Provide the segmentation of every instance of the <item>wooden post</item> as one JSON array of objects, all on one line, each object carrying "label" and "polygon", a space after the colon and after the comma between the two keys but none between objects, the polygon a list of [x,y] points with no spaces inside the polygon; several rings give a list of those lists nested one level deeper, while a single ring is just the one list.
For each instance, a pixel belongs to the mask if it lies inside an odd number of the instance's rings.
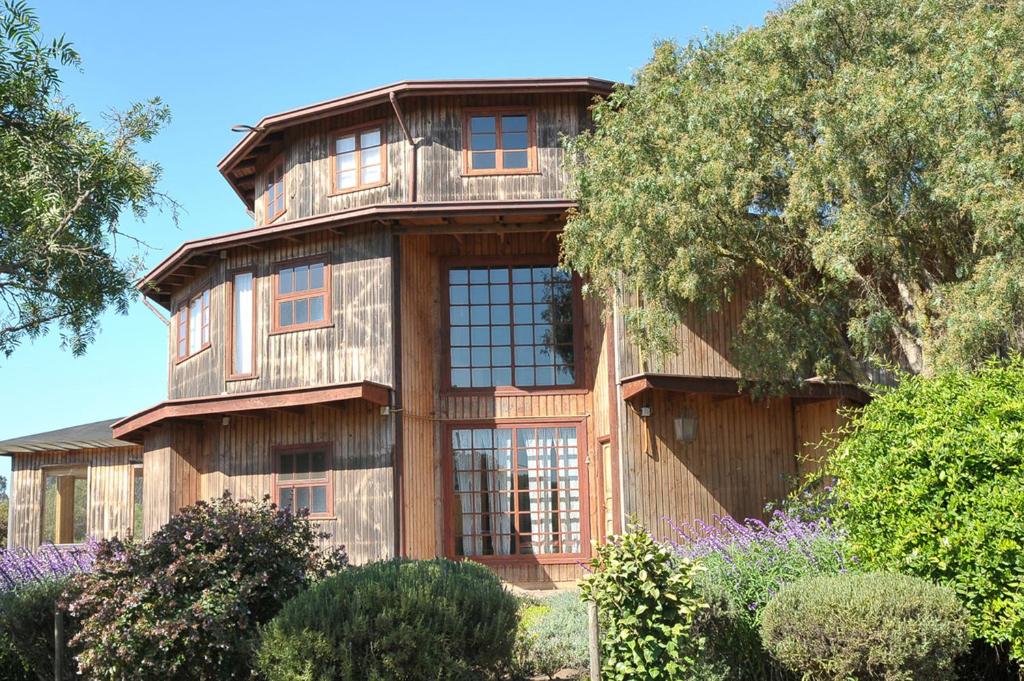
[{"label": "wooden post", "polygon": [[592,601],[587,601],[588,613],[589,648],[590,656],[590,681],[600,681],[601,668],[600,653],[600,641],[598,617],[598,611],[596,603]]},{"label": "wooden post", "polygon": [[54,544],[68,544],[74,542],[74,514],[75,478],[71,475],[62,475],[57,477],[55,504],[55,517]]},{"label": "wooden post", "polygon": [[56,605],[54,615],[54,681],[62,681],[63,675],[64,657],[65,649],[63,616],[59,606]]}]

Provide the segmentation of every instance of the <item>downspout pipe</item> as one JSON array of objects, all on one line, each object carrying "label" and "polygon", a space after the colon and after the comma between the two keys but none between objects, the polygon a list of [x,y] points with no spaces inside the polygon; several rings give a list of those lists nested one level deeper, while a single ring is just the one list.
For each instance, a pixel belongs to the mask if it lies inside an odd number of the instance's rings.
[{"label": "downspout pipe", "polygon": [[397,97],[393,91],[389,95],[390,101],[406,140],[409,146],[409,157],[408,190],[409,202],[414,203],[418,202],[417,169],[417,145],[407,126]]}]

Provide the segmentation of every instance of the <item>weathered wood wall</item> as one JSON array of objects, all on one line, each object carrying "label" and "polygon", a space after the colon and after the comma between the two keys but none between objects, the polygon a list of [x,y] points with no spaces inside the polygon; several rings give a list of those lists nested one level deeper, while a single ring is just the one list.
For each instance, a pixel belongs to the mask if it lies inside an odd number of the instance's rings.
[{"label": "weathered wood wall", "polygon": [[[568,177],[563,167],[564,152],[560,138],[562,134],[573,136],[589,124],[588,99],[580,94],[549,95],[460,96],[401,99],[403,115],[411,134],[416,141],[417,200],[423,202],[470,200],[507,200],[563,198],[567,195]],[[380,204],[409,202],[409,146],[390,106],[382,106],[343,115],[288,130],[282,140],[276,143],[268,159],[284,158],[286,165],[285,185],[287,212],[276,220],[291,220],[334,212],[348,208]],[[536,112],[538,173],[496,176],[462,176],[463,121],[465,108],[483,106],[529,106]],[[333,195],[331,146],[335,130],[383,120],[387,150],[388,184],[381,187]],[[261,171],[257,185],[255,208],[255,224],[265,224],[265,173]]]},{"label": "weathered wood wall", "polygon": [[[173,306],[211,283],[211,347],[181,362],[176,362],[176,327],[172,324],[168,348],[170,359],[169,398],[193,397],[293,387],[304,387],[367,380],[390,385],[392,381],[391,352],[392,315],[390,233],[376,224],[349,228],[342,234],[326,232],[294,241],[282,240],[256,248],[231,251],[227,258],[193,277],[195,285],[175,296]],[[332,327],[271,334],[275,263],[324,253],[331,262]],[[229,273],[241,269],[255,269],[256,322],[255,379],[226,380],[229,367],[229,310],[225,280]]]},{"label": "weathered wood wall", "polygon": [[802,477],[818,471],[824,458],[828,456],[833,447],[832,436],[847,422],[848,410],[854,407],[843,400],[825,400],[816,402],[799,402],[794,407],[799,472]]},{"label": "weathered wood wall", "polygon": [[35,549],[40,544],[43,507],[43,475],[46,468],[85,465],[87,469],[88,500],[87,505],[87,536],[98,538],[125,537],[132,532],[133,490],[133,467],[130,461],[141,459],[141,447],[124,447],[118,448],[47,452],[17,455],[12,457],[8,546]]},{"label": "weathered wood wall", "polygon": [[146,433],[143,448],[143,535],[148,538],[176,512],[200,499],[202,477],[208,453],[200,426],[189,424],[182,424],[174,426],[154,429]]}]

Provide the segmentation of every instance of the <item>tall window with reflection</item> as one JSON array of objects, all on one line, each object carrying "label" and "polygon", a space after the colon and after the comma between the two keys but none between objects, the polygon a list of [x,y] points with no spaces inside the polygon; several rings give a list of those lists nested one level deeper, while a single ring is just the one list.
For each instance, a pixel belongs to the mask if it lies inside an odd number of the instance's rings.
[{"label": "tall window with reflection", "polygon": [[469,114],[466,121],[465,160],[465,173],[473,174],[527,173],[535,170],[535,150],[532,138],[533,134],[532,115],[529,111],[499,112],[477,111]]},{"label": "tall window with reflection", "polygon": [[287,331],[321,327],[329,324],[330,298],[330,269],[327,263],[320,261],[310,261],[305,263],[283,266],[277,271],[274,299],[274,331]]},{"label": "tall window with reflection", "polygon": [[252,376],[255,372],[254,357],[255,304],[254,291],[254,273],[250,271],[235,273],[231,280],[231,365],[230,376],[235,378]]},{"label": "tall window with reflection", "polygon": [[448,270],[449,380],[452,388],[533,387],[572,386],[577,384],[577,362],[573,323],[575,300],[573,282],[570,274],[554,266],[516,266],[492,267],[456,267]]},{"label": "tall window with reflection", "polygon": [[545,427],[518,425],[505,428],[456,428],[451,431],[453,536],[455,555],[471,557],[581,554],[585,545],[581,483],[581,457],[576,426],[565,425]]},{"label": "tall window with reflection", "polygon": [[277,452],[277,470],[275,478],[275,501],[280,508],[296,512],[307,509],[311,517],[324,517],[332,515],[330,505],[332,496],[329,459],[329,448],[324,445],[281,450]]}]

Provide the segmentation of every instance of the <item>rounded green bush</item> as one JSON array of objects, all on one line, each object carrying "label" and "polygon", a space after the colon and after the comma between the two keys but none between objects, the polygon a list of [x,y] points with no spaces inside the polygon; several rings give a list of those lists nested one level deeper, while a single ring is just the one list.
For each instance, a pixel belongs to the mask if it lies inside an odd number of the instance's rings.
[{"label": "rounded green bush", "polygon": [[1013,657],[1024,660],[1024,513],[1024,359],[1017,357],[1007,362],[989,364],[973,374],[950,373],[931,378],[918,377],[905,380],[897,389],[879,396],[855,417],[831,462],[829,473],[836,478],[834,511],[838,523],[847,533],[852,553],[869,569],[909,574],[952,587],[967,609],[973,635],[995,646],[1009,646]]},{"label": "rounded green bush", "polygon": [[766,648],[784,665],[808,681],[882,680],[886,681],[945,680],[954,678],[954,659],[966,650],[969,640],[964,612],[952,590],[910,576],[887,573],[846,574],[810,577],[783,587],[762,614],[761,635]]},{"label": "rounded green bush", "polygon": [[264,630],[255,665],[268,681],[314,680],[319,681],[452,680],[485,678],[509,666],[515,638],[518,601],[503,588],[495,574],[479,564],[438,559],[427,561],[396,560],[374,563],[348,570],[327,579],[288,602]]}]

